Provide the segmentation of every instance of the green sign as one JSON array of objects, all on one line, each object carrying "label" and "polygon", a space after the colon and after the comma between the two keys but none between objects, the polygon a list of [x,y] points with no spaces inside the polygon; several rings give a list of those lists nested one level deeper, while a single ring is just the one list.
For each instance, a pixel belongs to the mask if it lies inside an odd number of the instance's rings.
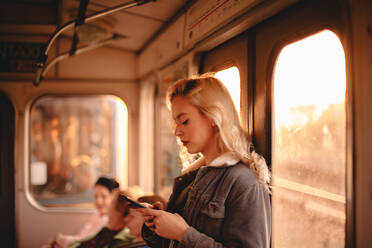
[{"label": "green sign", "polygon": [[45,45],[44,43],[30,43],[8,42],[0,42],[0,72],[11,72],[30,73],[35,72],[37,68],[36,64],[40,61],[41,57],[42,57],[43,49]]}]

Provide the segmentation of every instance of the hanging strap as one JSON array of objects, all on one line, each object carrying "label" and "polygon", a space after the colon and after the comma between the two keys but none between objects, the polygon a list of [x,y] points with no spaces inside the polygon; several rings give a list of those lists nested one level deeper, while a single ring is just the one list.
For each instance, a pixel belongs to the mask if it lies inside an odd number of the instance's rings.
[{"label": "hanging strap", "polygon": [[77,49],[78,38],[77,36],[76,27],[85,23],[86,10],[89,3],[89,0],[80,0],[79,10],[78,11],[78,15],[75,22],[75,29],[72,42],[70,51],[69,53],[71,56],[74,55]]}]

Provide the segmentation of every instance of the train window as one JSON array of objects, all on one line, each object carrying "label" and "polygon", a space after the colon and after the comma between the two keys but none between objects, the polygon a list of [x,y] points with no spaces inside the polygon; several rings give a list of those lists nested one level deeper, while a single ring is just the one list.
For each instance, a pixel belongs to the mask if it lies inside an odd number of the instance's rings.
[{"label": "train window", "polygon": [[42,206],[51,208],[62,207],[84,208],[92,207],[93,195],[93,186],[98,176],[103,175],[115,177],[122,183],[125,179],[127,164],[127,107],[120,98],[110,95],[101,96],[44,96],[37,99],[31,107],[30,115],[29,184],[29,192],[33,199]]},{"label": "train window", "polygon": [[238,68],[235,66],[216,72],[215,77],[222,81],[230,93],[238,113],[240,113],[240,93],[241,95],[240,88],[240,77]]},{"label": "train window", "polygon": [[303,247],[305,243],[307,247],[345,247],[345,206],[346,128],[345,97],[346,83],[344,50],[340,41],[334,33],[328,30],[323,31],[296,42],[288,45],[282,49],[276,62],[273,77],[273,96],[272,135],[273,211],[273,247]]}]

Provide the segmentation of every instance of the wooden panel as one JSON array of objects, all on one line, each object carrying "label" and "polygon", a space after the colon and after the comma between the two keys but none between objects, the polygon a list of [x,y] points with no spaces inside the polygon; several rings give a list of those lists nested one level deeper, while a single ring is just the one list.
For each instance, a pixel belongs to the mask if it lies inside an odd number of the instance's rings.
[{"label": "wooden panel", "polygon": [[235,18],[241,14],[249,8],[252,8],[260,2],[260,0],[245,0],[247,1],[239,0],[232,1],[226,0],[222,1],[216,0],[209,0],[207,1],[199,1],[187,10],[186,17],[186,25],[184,37],[185,41],[185,46],[190,47],[196,42],[215,30],[219,27],[225,24],[232,18]]}]

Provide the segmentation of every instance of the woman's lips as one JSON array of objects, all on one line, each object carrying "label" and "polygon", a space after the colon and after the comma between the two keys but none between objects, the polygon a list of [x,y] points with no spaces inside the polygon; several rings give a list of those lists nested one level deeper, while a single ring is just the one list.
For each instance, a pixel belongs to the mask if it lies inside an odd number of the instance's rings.
[{"label": "woman's lips", "polygon": [[188,146],[186,145],[190,142],[186,141],[182,141],[183,145],[186,146]]}]

